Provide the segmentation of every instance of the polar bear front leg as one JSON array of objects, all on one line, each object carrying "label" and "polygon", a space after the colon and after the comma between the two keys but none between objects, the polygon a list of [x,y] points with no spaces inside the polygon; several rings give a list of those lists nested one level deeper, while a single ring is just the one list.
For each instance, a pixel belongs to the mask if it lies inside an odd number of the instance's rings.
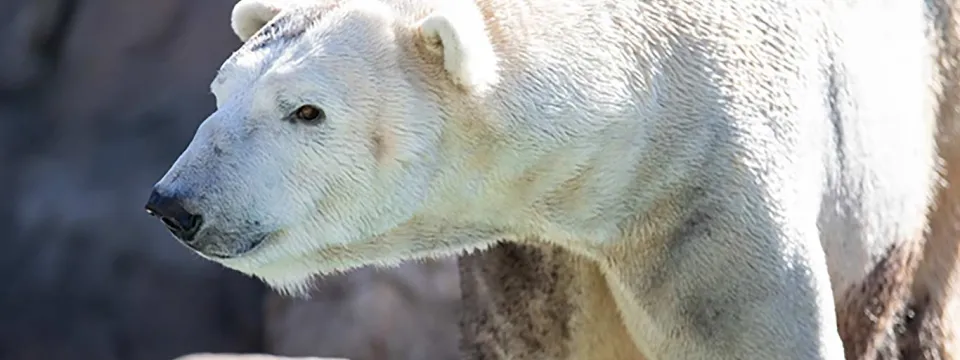
[{"label": "polar bear front leg", "polygon": [[652,359],[843,359],[843,348],[836,329],[833,298],[823,253],[820,248],[815,222],[802,227],[795,217],[784,216],[784,204],[766,204],[748,205],[725,202],[699,203],[685,208],[689,210],[659,236],[646,236],[632,240],[632,245],[611,251],[608,278],[627,325],[641,350]]}]

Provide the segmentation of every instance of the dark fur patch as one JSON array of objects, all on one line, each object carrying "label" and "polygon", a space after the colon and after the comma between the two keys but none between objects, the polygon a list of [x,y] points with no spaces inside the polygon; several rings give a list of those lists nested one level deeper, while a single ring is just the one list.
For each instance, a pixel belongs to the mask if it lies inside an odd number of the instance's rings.
[{"label": "dark fur patch", "polygon": [[850,360],[897,359],[895,331],[901,314],[905,311],[915,271],[922,253],[922,242],[917,239],[891,246],[862,282],[847,291],[837,309],[838,330],[844,345],[846,359]]},{"label": "dark fur patch", "polygon": [[485,252],[461,256],[459,265],[460,269],[463,304],[461,349],[465,360],[491,360],[506,359],[519,360],[564,359],[568,357],[568,350],[564,345],[569,344],[571,315],[575,310],[569,300],[573,281],[571,277],[574,270],[567,266],[573,256],[555,248],[509,243],[502,243]]},{"label": "dark fur patch", "polygon": [[935,312],[934,308],[930,306],[930,297],[925,297],[920,299],[915,299],[905,313],[902,330],[899,334],[898,345],[901,359],[908,360],[918,359],[931,360],[943,360],[941,354],[937,351],[939,338],[938,336],[940,327],[951,325],[941,323],[940,318]]}]

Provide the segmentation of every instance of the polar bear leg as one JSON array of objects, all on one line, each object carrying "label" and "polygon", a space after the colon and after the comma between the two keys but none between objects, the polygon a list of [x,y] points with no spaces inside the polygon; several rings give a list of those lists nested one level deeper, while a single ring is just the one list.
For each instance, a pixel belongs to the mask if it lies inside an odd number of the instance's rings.
[{"label": "polar bear leg", "polygon": [[960,0],[940,0],[928,2],[933,8],[937,37],[942,41],[938,60],[943,87],[941,91],[938,123],[941,133],[938,139],[939,154],[943,161],[941,172],[943,182],[935,195],[935,205],[929,215],[929,232],[925,245],[923,259],[918,269],[913,287],[913,317],[906,320],[906,332],[900,338],[900,346],[904,359],[931,359],[952,360],[960,358],[960,225],[960,167],[960,85],[960,43]]},{"label": "polar bear leg", "polygon": [[845,347],[846,359],[896,359],[898,350],[895,341],[895,332],[897,324],[906,308],[914,273],[922,255],[922,242],[917,239],[894,244],[860,283],[851,287],[844,293],[839,295],[837,314],[839,332]]},{"label": "polar bear leg", "polygon": [[[786,219],[772,209],[784,209],[784,204],[760,206],[764,211],[746,210],[744,206],[721,202],[716,206],[692,206],[675,230],[654,246],[644,239],[635,241],[639,248],[618,250],[613,256],[634,257],[633,263],[616,259],[611,263],[632,264],[629,268],[619,265],[609,270],[608,277],[612,288],[621,290],[615,296],[626,323],[642,352],[655,359],[843,359],[843,347],[837,331],[833,296],[825,261],[813,222],[806,227]],[[636,261],[636,253],[654,254],[641,262]]]}]

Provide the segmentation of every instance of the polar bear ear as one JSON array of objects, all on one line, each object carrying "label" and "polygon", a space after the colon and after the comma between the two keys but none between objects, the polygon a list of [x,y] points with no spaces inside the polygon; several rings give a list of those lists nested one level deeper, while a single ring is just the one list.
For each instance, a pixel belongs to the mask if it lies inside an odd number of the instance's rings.
[{"label": "polar bear ear", "polygon": [[277,15],[283,8],[284,4],[284,0],[240,0],[234,7],[231,14],[231,27],[234,32],[241,40],[245,42]]},{"label": "polar bear ear", "polygon": [[424,47],[442,58],[444,67],[453,82],[466,90],[477,92],[483,92],[497,83],[499,74],[498,61],[493,44],[486,30],[486,25],[482,14],[475,5],[449,6],[431,13],[417,24]]}]

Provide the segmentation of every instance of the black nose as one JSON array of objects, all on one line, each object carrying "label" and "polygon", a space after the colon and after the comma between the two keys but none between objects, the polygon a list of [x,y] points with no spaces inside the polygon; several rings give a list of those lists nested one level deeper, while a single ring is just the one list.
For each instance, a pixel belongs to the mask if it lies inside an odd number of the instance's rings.
[{"label": "black nose", "polygon": [[151,215],[159,218],[173,235],[181,241],[188,244],[193,241],[196,234],[202,223],[202,216],[190,213],[182,205],[182,201],[179,197],[163,194],[154,189],[151,193],[145,207],[146,211]]}]

